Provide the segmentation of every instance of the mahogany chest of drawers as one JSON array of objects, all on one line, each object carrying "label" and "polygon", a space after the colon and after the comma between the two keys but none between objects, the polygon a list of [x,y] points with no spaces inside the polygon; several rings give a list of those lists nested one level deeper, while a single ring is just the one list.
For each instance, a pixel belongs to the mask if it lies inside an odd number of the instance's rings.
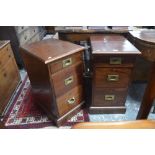
[{"label": "mahogany chest of drawers", "polygon": [[90,113],[125,113],[126,110],[125,105],[128,89],[131,79],[132,71],[136,57],[136,56],[140,54],[140,52],[126,39],[123,36],[119,35],[108,35],[104,34],[106,35],[95,35],[90,37],[91,46],[92,50],[92,66],[93,70],[92,85],[92,103],[89,109]]},{"label": "mahogany chest of drawers", "polygon": [[83,90],[83,53],[84,47],[71,43],[64,41],[51,39],[47,39],[27,45],[23,45],[21,48],[21,52],[26,69],[31,83],[33,96],[34,96],[34,102],[40,105],[52,120],[59,126],[76,113],[81,107],[84,101]]},{"label": "mahogany chest of drawers", "polygon": [[21,80],[20,81],[20,77],[17,65],[16,64],[13,53],[11,48],[10,43],[9,41],[0,41],[0,116],[3,116],[6,108],[10,99]]}]

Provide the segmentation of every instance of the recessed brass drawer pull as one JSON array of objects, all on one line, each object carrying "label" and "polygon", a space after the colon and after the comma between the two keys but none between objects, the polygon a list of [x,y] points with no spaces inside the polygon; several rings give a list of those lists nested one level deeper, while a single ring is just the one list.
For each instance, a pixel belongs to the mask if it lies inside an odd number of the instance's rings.
[{"label": "recessed brass drawer pull", "polygon": [[72,63],[72,59],[70,58],[66,58],[68,59],[63,60],[63,68],[64,68],[71,65]]},{"label": "recessed brass drawer pull", "polygon": [[67,104],[74,104],[75,102],[75,97],[70,98],[67,102],[69,103]]},{"label": "recessed brass drawer pull", "polygon": [[108,101],[113,101],[115,99],[115,95],[105,95],[105,100]]},{"label": "recessed brass drawer pull", "polygon": [[119,81],[119,75],[108,75],[107,80],[110,81]]},{"label": "recessed brass drawer pull", "polygon": [[115,65],[123,64],[122,63],[122,58],[120,57],[111,57],[110,60],[110,64]]},{"label": "recessed brass drawer pull", "polygon": [[73,76],[71,76],[69,77],[64,80],[66,86],[72,83],[73,81]]}]

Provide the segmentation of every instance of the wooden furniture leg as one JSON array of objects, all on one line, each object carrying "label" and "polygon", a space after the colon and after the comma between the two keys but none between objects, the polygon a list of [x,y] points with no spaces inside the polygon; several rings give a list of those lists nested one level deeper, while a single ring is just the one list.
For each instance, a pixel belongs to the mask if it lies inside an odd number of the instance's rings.
[{"label": "wooden furniture leg", "polygon": [[154,98],[155,98],[155,62],[153,62],[153,63],[150,74],[150,79],[149,79],[147,87],[145,91],[142,103],[140,107],[140,109],[137,116],[137,119],[146,119],[148,116],[152,106]]}]

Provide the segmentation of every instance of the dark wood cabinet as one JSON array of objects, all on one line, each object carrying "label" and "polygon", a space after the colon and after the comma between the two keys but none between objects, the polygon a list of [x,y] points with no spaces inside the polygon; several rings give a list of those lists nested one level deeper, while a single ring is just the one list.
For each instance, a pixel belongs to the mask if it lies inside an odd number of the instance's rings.
[{"label": "dark wood cabinet", "polygon": [[84,47],[75,44],[60,40],[48,39],[49,40],[44,40],[27,45],[21,46],[21,52],[26,69],[32,86],[32,90],[34,98],[34,102],[42,107],[51,119],[59,126],[81,109],[82,104],[84,103],[83,86],[83,53]]},{"label": "dark wood cabinet", "polygon": [[9,101],[18,85],[20,82],[21,81],[19,73],[18,68],[15,61],[13,53],[11,48],[10,43],[9,41],[0,41],[0,116],[3,116],[9,102]]},{"label": "dark wood cabinet", "polygon": [[142,29],[138,31],[133,31],[129,33],[129,37],[131,42],[142,52],[142,55],[141,55],[146,61],[150,62],[151,65],[147,68],[146,72],[150,73],[148,74],[148,83],[144,93],[144,96],[141,104],[140,109],[137,116],[137,119],[147,119],[148,116],[153,105],[153,104],[155,97],[155,31],[153,30],[142,30]]},{"label": "dark wood cabinet", "polygon": [[133,70],[135,60],[137,55],[141,54],[140,53],[129,41],[122,36],[120,35],[109,34],[105,35],[95,35],[90,37],[91,46],[92,50],[92,66],[93,70],[92,85],[92,103],[89,109],[90,113],[123,113],[126,111],[125,104],[126,99],[128,90],[128,87],[130,83],[132,75],[132,68]]}]

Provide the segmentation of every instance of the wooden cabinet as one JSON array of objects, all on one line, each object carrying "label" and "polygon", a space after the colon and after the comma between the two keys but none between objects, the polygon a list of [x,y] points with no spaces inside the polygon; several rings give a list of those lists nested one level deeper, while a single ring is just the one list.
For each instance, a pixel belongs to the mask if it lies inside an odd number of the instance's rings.
[{"label": "wooden cabinet", "polygon": [[23,62],[21,58],[21,56],[19,52],[19,47],[23,45],[24,44],[31,43],[33,42],[42,40],[46,33],[46,31],[44,27],[40,26],[1,26],[0,29],[0,40],[10,40],[11,46],[14,53],[15,59],[18,66],[22,68],[23,66]]},{"label": "wooden cabinet", "polygon": [[76,113],[81,107],[84,101],[83,88],[83,59],[82,59],[84,47],[70,43],[65,41],[50,39],[44,40],[27,45],[23,45],[21,48],[21,52],[23,59],[25,65],[29,76],[32,87],[33,94],[35,103],[41,106],[51,119],[59,126]]},{"label": "wooden cabinet", "polygon": [[142,54],[141,56],[146,60],[151,63],[150,67],[148,68],[147,68],[146,72],[150,73],[149,74],[148,78],[148,82],[147,86],[145,90],[144,96],[141,104],[140,109],[137,116],[137,119],[147,119],[148,116],[152,107],[155,97],[155,31],[153,30],[144,30],[140,29],[142,30],[130,32],[129,34],[131,42],[142,52]]},{"label": "wooden cabinet", "polygon": [[123,113],[126,111],[125,104],[126,99],[129,85],[131,80],[132,70],[133,69],[135,60],[137,55],[141,54],[140,53],[129,41],[122,36],[120,35],[110,35],[106,34],[104,35],[95,35],[90,37],[91,46],[92,50],[92,66],[93,70],[92,85],[92,103],[89,109],[90,113]]},{"label": "wooden cabinet", "polygon": [[19,73],[14,57],[9,41],[0,41],[0,115],[2,116],[13,93],[20,81],[20,77]]}]

